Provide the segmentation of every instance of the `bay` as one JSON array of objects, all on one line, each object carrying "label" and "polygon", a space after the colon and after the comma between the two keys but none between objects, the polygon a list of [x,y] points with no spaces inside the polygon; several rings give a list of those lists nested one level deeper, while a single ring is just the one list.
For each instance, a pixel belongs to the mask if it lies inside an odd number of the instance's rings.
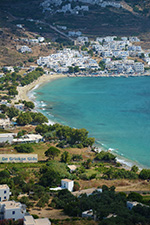
[{"label": "bay", "polygon": [[150,78],[148,77],[110,78],[93,77],[69,78],[68,77],[52,81],[39,87],[38,89],[34,90],[34,95],[36,99],[38,109],[47,116],[49,120],[73,127],[78,128],[85,128],[89,131],[89,135],[95,137],[97,146],[107,149],[111,148],[116,153],[127,160],[132,160],[134,165],[136,163],[144,167],[150,167]]}]

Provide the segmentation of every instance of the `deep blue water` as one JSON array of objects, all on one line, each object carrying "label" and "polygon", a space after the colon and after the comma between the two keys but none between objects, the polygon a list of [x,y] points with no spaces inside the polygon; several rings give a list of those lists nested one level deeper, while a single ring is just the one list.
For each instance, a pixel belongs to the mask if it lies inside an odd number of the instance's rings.
[{"label": "deep blue water", "polygon": [[150,167],[150,77],[120,78],[97,78],[85,77],[83,78],[63,78],[53,81],[42,86],[38,89],[34,90],[39,107],[43,108],[42,112],[52,121],[57,122],[77,128],[85,128],[89,131],[89,135],[95,137],[97,142],[96,143],[107,148],[113,148],[120,155],[126,158],[134,161],[146,167]]}]

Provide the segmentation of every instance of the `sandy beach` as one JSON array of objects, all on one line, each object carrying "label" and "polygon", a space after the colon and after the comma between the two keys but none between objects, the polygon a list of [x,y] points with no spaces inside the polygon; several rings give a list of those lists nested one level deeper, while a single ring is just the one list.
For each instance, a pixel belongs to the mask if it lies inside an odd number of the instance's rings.
[{"label": "sandy beach", "polygon": [[61,78],[66,77],[68,76],[66,75],[59,74],[55,74],[53,75],[44,75],[40,77],[36,80],[28,85],[21,87],[17,87],[18,94],[14,99],[13,101],[12,99],[12,103],[18,102],[19,100],[23,100],[30,101],[29,97],[28,96],[28,92],[30,91],[38,85],[39,86],[43,84],[44,83],[50,82],[50,81]]}]

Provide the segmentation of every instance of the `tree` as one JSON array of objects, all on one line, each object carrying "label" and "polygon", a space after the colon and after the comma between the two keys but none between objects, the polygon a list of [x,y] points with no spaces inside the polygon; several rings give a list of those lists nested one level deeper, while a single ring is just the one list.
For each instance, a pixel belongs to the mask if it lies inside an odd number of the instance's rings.
[{"label": "tree", "polygon": [[150,179],[150,169],[142,169],[139,175],[140,178],[146,180],[146,179]]},{"label": "tree", "polygon": [[135,165],[133,165],[131,169],[131,171],[132,171],[136,173],[138,172],[139,168]]},{"label": "tree", "polygon": [[16,95],[18,94],[18,90],[17,92],[16,87],[11,87],[9,90],[8,94],[11,95],[15,96]]},{"label": "tree", "polygon": [[44,172],[40,179],[40,184],[44,186],[45,187],[55,187],[59,185],[60,185],[61,177],[60,179],[60,174],[59,174],[54,170],[49,168],[45,171],[47,172]]},{"label": "tree", "polygon": [[11,118],[15,117],[19,115],[19,110],[14,107],[10,107],[12,108],[8,108],[7,114],[10,119],[13,119]]},{"label": "tree", "polygon": [[76,191],[78,191],[80,188],[80,184],[76,181],[75,180],[73,190]]},{"label": "tree", "polygon": [[35,106],[33,102],[29,101],[27,102],[26,100],[24,103],[25,107],[30,108],[28,109],[33,109]]},{"label": "tree", "polygon": [[135,192],[131,192],[128,196],[127,199],[131,201],[133,201],[142,202],[143,198],[140,194]]},{"label": "tree", "polygon": [[8,107],[6,105],[2,104],[1,106],[0,104],[0,110],[3,110],[1,111],[5,113],[6,111],[7,113]]},{"label": "tree", "polygon": [[92,161],[91,159],[86,159],[88,160],[84,163],[86,168],[89,169],[91,167]]},{"label": "tree", "polygon": [[66,151],[62,153],[61,158],[61,162],[68,163],[69,162],[71,158],[69,153]]},{"label": "tree", "polygon": [[46,116],[45,116],[41,113],[33,113],[31,114],[33,121],[32,122],[37,124],[41,124],[46,122],[47,124],[48,120]]},{"label": "tree", "polygon": [[30,153],[34,151],[32,145],[27,143],[24,143],[26,144],[17,145],[15,148],[17,152],[22,153]]},{"label": "tree", "polygon": [[35,129],[37,133],[44,134],[48,132],[48,130],[49,126],[45,124],[40,124],[42,125],[37,125]]},{"label": "tree", "polygon": [[32,122],[32,118],[29,112],[25,112],[25,113],[20,114],[18,118],[17,117],[17,121],[18,125],[26,125],[31,123]]},{"label": "tree", "polygon": [[60,154],[60,150],[52,146],[45,152],[45,156],[48,157],[48,160],[54,159],[56,157]]},{"label": "tree", "polygon": [[32,58],[31,56],[28,60],[28,62],[34,62],[33,56]]},{"label": "tree", "polygon": [[80,71],[79,67],[77,66],[74,67],[74,72],[76,73]]},{"label": "tree", "polygon": [[70,73],[74,73],[74,68],[70,66],[68,72]]},{"label": "tree", "polygon": [[93,50],[91,49],[87,52],[92,56],[93,56]]},{"label": "tree", "polygon": [[116,160],[116,156],[109,152],[102,151],[96,155],[95,159],[98,160],[109,162],[113,162],[112,161],[114,162]]}]

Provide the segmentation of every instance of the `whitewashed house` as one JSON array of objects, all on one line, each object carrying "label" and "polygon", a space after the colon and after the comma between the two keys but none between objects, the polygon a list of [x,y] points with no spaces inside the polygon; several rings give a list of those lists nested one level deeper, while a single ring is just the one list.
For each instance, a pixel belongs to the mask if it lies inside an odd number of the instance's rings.
[{"label": "whitewashed house", "polygon": [[45,38],[43,37],[38,37],[38,42],[40,43],[44,42]]},{"label": "whitewashed house", "polygon": [[25,52],[29,53],[32,53],[32,49],[27,46],[21,46],[21,47],[18,51],[22,53],[27,53]]},{"label": "whitewashed house", "polygon": [[10,201],[6,201],[4,202],[0,202],[0,220],[7,219],[12,219],[14,220],[23,219],[25,215],[26,211],[26,206],[21,204],[20,202]]},{"label": "whitewashed house", "polygon": [[3,184],[1,185],[0,186],[0,202],[4,201],[8,201],[9,199],[9,197],[11,194],[10,190],[8,186],[9,185]]},{"label": "whitewashed house", "polygon": [[14,143],[13,142],[14,136],[16,136],[16,134],[14,133],[4,133],[0,134],[0,143],[3,143],[8,142],[10,144]]},{"label": "whitewashed house", "polygon": [[75,165],[68,165],[68,167],[70,171],[70,173],[74,172],[77,168],[77,166]]},{"label": "whitewashed house", "polygon": [[74,183],[74,181],[67,179],[62,179],[61,182],[61,188],[64,189],[68,189],[71,193],[73,191]]}]

